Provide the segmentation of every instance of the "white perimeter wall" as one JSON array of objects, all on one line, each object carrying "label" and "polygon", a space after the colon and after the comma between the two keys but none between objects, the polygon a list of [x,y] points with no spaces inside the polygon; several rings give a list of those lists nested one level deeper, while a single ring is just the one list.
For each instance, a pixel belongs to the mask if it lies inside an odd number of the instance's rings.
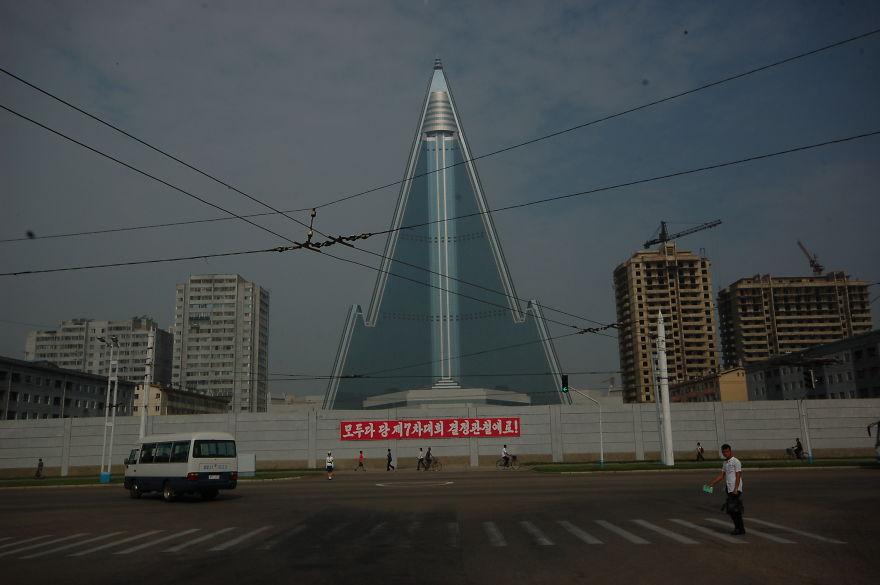
[{"label": "white perimeter wall", "polygon": [[[485,406],[361,411],[309,411],[278,413],[251,413],[147,417],[147,434],[209,430],[230,432],[236,436],[239,453],[255,453],[258,468],[320,466],[327,451],[332,451],[337,460],[355,459],[362,448],[372,467],[381,465],[390,446],[396,460],[409,466],[419,449],[431,446],[435,455],[473,466],[491,464],[499,455],[503,443],[524,460],[569,461],[598,459],[599,449],[599,414],[594,405],[512,407]],[[696,442],[701,442],[710,457],[725,443],[730,443],[738,454],[749,456],[777,457],[800,436],[803,442],[805,434],[795,401],[760,401],[740,403],[672,403],[674,449],[678,457],[692,458]],[[41,456],[47,468],[56,468],[63,476],[75,471],[95,473],[100,464],[104,428],[102,417],[91,418],[0,421],[0,471],[33,470]],[[521,437],[361,441],[340,441],[339,421],[353,421],[461,417],[501,417],[521,417]],[[880,419],[880,398],[806,402],[806,422],[815,456],[872,454],[875,440],[866,434],[866,425]],[[607,460],[640,460],[656,457],[660,450],[656,406],[652,404],[603,405],[604,452]],[[117,421],[112,460],[117,466],[137,444],[140,418],[120,416]]]}]

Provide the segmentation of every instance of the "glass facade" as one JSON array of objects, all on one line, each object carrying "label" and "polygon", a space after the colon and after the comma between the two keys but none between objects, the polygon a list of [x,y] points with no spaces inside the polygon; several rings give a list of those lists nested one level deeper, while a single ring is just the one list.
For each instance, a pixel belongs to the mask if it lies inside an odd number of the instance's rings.
[{"label": "glass facade", "polygon": [[325,401],[325,408],[361,409],[366,398],[407,390],[475,388],[516,392],[527,395],[533,404],[559,403],[559,365],[538,304],[533,301],[524,305],[518,301],[490,215],[474,164],[467,161],[471,156],[441,67],[434,71],[393,221],[385,251],[385,259],[367,312],[354,305],[349,312]]}]

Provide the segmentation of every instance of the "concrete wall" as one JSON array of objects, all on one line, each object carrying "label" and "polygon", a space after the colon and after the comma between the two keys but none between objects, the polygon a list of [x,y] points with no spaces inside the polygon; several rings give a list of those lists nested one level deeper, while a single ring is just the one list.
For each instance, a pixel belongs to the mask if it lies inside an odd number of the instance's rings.
[{"label": "concrete wall", "polygon": [[[319,467],[327,451],[332,451],[340,467],[353,466],[360,449],[365,451],[368,467],[383,468],[386,450],[391,447],[397,465],[414,467],[418,447],[431,448],[449,466],[493,465],[504,443],[524,461],[585,461],[598,459],[600,447],[598,408],[590,405],[520,407],[479,406],[369,411],[308,411],[147,417],[147,434],[209,430],[235,433],[240,453],[256,453],[257,469]],[[796,437],[806,437],[795,401],[758,401],[733,403],[671,403],[674,448],[678,458],[692,459],[696,442],[702,442],[708,457],[713,457],[725,441],[742,457],[780,457]],[[32,474],[38,458],[42,457],[48,475],[96,474],[99,468],[104,430],[102,417],[91,418],[0,421],[0,476],[20,476]],[[513,416],[521,417],[521,437],[362,441],[339,441],[340,420],[378,420],[411,418],[490,417]],[[880,418],[880,399],[806,401],[806,421],[815,457],[873,455],[874,438],[868,437],[864,427]],[[602,405],[605,460],[641,460],[658,458],[660,450],[656,405],[652,404]],[[113,452],[114,472],[122,471],[120,463],[137,444],[140,420],[136,417],[119,417],[117,421]]]}]

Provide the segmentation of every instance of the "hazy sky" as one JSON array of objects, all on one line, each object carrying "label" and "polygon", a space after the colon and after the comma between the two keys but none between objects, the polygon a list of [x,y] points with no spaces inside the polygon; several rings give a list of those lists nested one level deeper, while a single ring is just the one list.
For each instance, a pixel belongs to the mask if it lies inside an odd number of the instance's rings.
[{"label": "hazy sky", "polygon": [[[0,2],[0,7],[0,66],[281,209],[302,208],[401,179],[435,56],[441,56],[472,149],[477,155],[603,116],[880,27],[880,2],[552,2],[343,2]],[[724,225],[680,240],[682,247],[709,254],[716,291],[743,276],[810,274],[795,240],[803,239],[829,269],[839,269],[870,282],[880,281],[880,163],[880,136],[769,160],[494,215],[519,296],[604,322],[615,320],[611,274],[667,219],[674,230],[719,217]],[[495,207],[613,184],[880,129],[880,34],[863,40],[636,113],[478,162],[489,205]],[[32,276],[0,277],[0,355],[22,357],[29,323],[49,327],[74,316],[113,319],[152,314],[167,329],[173,316],[174,286],[194,273],[238,273],[270,290],[270,373],[329,374],[349,305],[368,305],[376,273],[305,251]],[[0,239],[67,232],[216,217],[221,213],[0,110]],[[239,220],[84,237],[0,243],[0,272],[263,248],[287,243]],[[240,214],[265,209],[0,74],[0,103]],[[320,211],[316,224],[326,232],[349,233],[387,229],[399,190],[391,187]],[[579,335],[556,343],[565,370],[615,370],[618,366],[616,340]],[[305,231],[281,216],[258,221],[298,241]],[[273,392],[305,394],[323,391],[324,384],[272,383]],[[376,266],[377,258],[335,247],[332,251]],[[603,376],[573,378],[575,386],[596,386]],[[362,245],[381,252],[385,240],[375,237]]]}]

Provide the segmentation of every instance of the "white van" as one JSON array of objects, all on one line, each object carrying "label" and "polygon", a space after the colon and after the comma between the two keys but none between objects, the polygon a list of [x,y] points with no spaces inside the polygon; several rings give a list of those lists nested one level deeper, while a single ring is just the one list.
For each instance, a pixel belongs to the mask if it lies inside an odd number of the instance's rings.
[{"label": "white van", "polygon": [[229,433],[197,432],[195,433],[157,435],[146,437],[139,448],[133,449],[125,462],[124,486],[133,498],[139,498],[144,492],[161,491],[166,502],[170,502],[180,495],[190,493],[200,493],[205,500],[216,498],[220,489],[235,489],[238,477],[235,438]]}]

